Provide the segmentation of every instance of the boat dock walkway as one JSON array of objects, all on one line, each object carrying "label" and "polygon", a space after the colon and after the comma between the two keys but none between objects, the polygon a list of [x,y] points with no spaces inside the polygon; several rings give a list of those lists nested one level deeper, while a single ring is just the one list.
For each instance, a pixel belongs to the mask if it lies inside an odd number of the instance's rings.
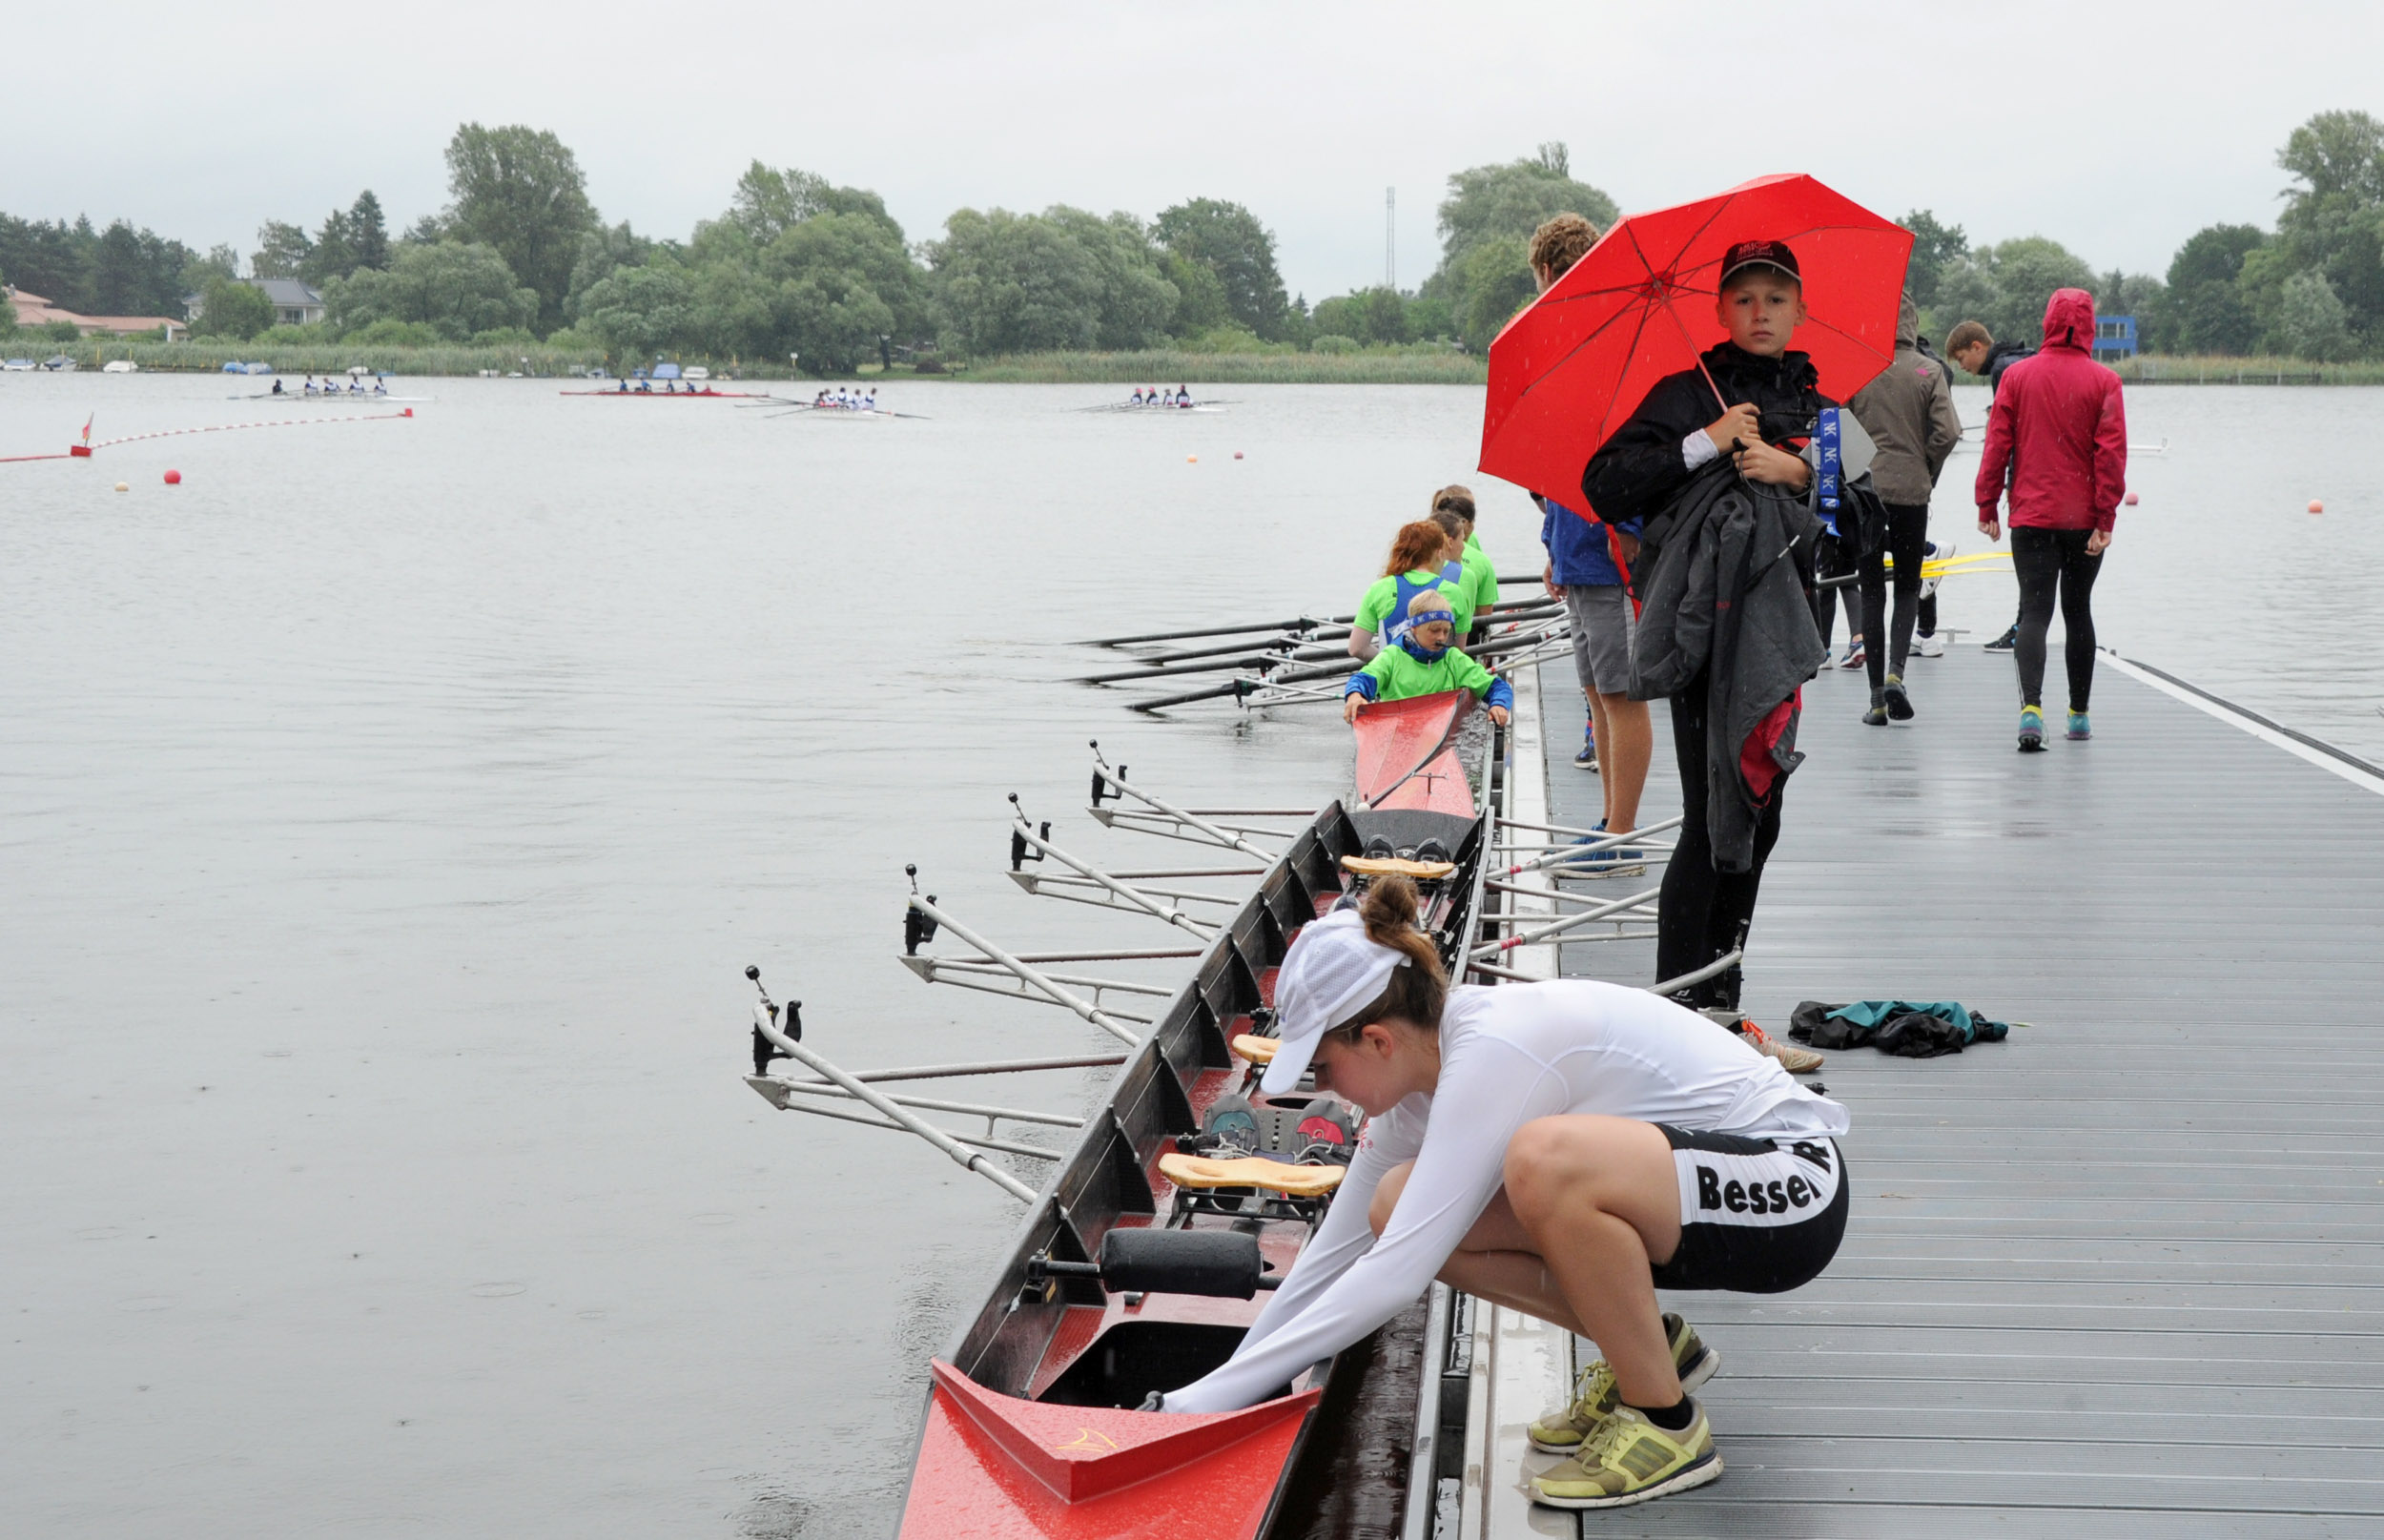
[{"label": "boat dock walkway", "polygon": [[[2011,661],[1966,645],[1909,667],[1919,720],[1880,729],[1860,725],[1865,681],[1832,669],[1806,688],[1802,747],[1751,940],[1745,1008],[1778,1035],[1799,999],[1953,998],[2018,1026],[2008,1041],[1926,1061],[1839,1051],[1818,1078],[1852,1109],[1853,1218],[1842,1251],[1824,1277],[1789,1296],[1673,1295],[1725,1364],[1703,1393],[1728,1474],[1670,1500],[1576,1518],[1521,1501],[1521,1429],[1593,1350],[1505,1311],[1487,1333],[1496,1364],[1467,1540],[1525,1536],[2370,1536],[2384,1532],[2384,782],[2107,657],[2097,671],[2094,742],[2053,741],[2045,755],[2017,754]],[[1578,696],[1562,662],[1543,671],[1549,821],[1586,826],[1598,816],[1598,778],[1573,767]],[[1644,984],[1654,974],[1651,942],[1567,946],[1563,971]],[[1669,724],[1661,706],[1643,822],[1677,810]]]}]

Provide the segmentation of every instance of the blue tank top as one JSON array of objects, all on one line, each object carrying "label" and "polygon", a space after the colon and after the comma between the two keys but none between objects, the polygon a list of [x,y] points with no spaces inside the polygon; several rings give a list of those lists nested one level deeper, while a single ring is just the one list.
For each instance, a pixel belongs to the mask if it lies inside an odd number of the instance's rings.
[{"label": "blue tank top", "polygon": [[1444,589],[1444,584],[1453,588],[1462,569],[1460,564],[1449,563],[1434,579],[1419,584],[1404,573],[1395,576],[1391,608],[1386,617],[1382,640],[1385,647],[1397,646],[1413,627],[1408,617],[1408,607],[1414,595],[1428,589]]}]

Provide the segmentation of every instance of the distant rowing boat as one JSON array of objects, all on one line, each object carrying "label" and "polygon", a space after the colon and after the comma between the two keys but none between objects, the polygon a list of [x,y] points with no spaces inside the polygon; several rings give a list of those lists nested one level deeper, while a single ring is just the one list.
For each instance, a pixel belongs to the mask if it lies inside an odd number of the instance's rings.
[{"label": "distant rowing boat", "polygon": [[1169,413],[1191,412],[1222,412],[1223,408],[1236,402],[1221,400],[1202,400],[1180,403],[1172,400],[1163,400],[1154,403],[1118,402],[1102,403],[1075,409],[1085,413],[1165,415]]},{"label": "distant rowing boat", "polygon": [[574,397],[642,400],[714,400],[721,399],[770,400],[768,393],[730,392],[708,387],[700,389],[664,390],[640,389],[564,390],[559,395]]},{"label": "distant rowing boat", "polygon": [[350,392],[336,390],[309,393],[302,391],[264,392],[249,393],[226,398],[235,400],[263,400],[358,403],[402,402],[415,403],[430,401],[434,398],[415,396],[401,396],[371,392]]}]

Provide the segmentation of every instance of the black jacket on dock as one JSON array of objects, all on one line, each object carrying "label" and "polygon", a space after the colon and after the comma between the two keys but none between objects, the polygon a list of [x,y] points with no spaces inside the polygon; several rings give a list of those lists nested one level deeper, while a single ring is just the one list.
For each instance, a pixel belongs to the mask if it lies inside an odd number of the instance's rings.
[{"label": "black jacket on dock", "polygon": [[1803,498],[1745,483],[1725,460],[1702,467],[1659,512],[1666,542],[1652,554],[1644,550],[1635,575],[1642,606],[1633,643],[1631,697],[1646,701],[1704,688],[1706,697],[1706,819],[1715,871],[1735,873],[1751,870],[1757,817],[1778,784],[1803,758],[1796,748],[1798,690],[1827,656],[1813,615],[1814,546],[1820,526]]},{"label": "black jacket on dock", "polygon": [[[1700,355],[1703,368],[1680,371],[1656,381],[1629,420],[1605,441],[1585,467],[1580,485],[1597,518],[1617,524],[1656,515],[1692,478],[1682,460],[1682,441],[1690,433],[1706,428],[1726,410],[1716,389],[1732,404],[1753,403],[1760,410],[1762,437],[1771,444],[1810,436],[1819,409],[1836,403],[1818,390],[1818,374],[1804,353],[1790,351],[1776,359],[1752,355],[1725,341]],[[1662,544],[1657,535],[1642,529],[1642,544]]]}]

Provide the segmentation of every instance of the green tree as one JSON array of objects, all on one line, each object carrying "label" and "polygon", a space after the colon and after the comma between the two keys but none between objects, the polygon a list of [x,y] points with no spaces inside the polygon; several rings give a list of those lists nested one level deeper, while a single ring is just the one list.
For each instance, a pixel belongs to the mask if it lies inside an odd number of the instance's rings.
[{"label": "green tree", "polygon": [[1178,292],[1177,308],[1166,328],[1172,335],[1182,338],[1202,336],[1223,328],[1241,330],[1224,288],[1214,268],[1171,251],[1164,254],[1162,274]]},{"label": "green tree", "polygon": [[[2384,347],[2384,123],[2362,112],[2330,112],[2316,114],[2291,134],[2276,160],[2297,182],[2286,192],[2273,244],[2247,257],[2238,283],[2248,305],[2279,339],[2288,304],[2284,289],[2304,272],[2318,272],[2346,311],[2346,323],[2359,352],[2374,353]],[[2306,284],[2291,305],[2296,315],[2311,316],[2323,309]]]},{"label": "green tree", "polygon": [[1978,249],[1947,265],[1941,275],[1931,317],[1932,335],[1940,337],[1963,319],[1979,319],[1998,340],[2017,340],[2033,344],[2041,339],[2044,312],[2053,291],[2067,286],[2093,292],[2097,278],[2086,263],[2057,242],[2041,236],[2026,236]]},{"label": "green tree", "polygon": [[312,249],[312,240],[300,225],[270,219],[257,231],[258,248],[250,258],[251,273],[255,277],[299,278]]},{"label": "green tree", "polygon": [[1453,278],[1466,257],[1479,244],[1504,236],[1527,241],[1540,225],[1559,213],[1574,213],[1604,230],[1617,217],[1616,206],[1603,191],[1571,177],[1567,146],[1558,141],[1543,144],[1535,155],[1502,164],[1469,168],[1449,176],[1448,195],[1438,207],[1438,229],[1444,245],[1440,267],[1423,292],[1436,293]]},{"label": "green tree", "polygon": [[1512,317],[1537,296],[1537,284],[1528,263],[1528,236],[1508,234],[1476,243],[1459,263],[1451,287],[1459,298],[1456,312],[1462,342],[1471,351],[1483,353]]},{"label": "green tree", "polygon": [[452,203],[444,222],[457,241],[492,248],[515,277],[539,297],[535,327],[542,335],[560,326],[582,236],[600,224],[586,193],[585,177],[572,152],[552,133],[516,125],[489,128],[472,121],[460,126],[445,152]]},{"label": "green tree", "polygon": [[1940,278],[1947,265],[1967,256],[1970,248],[1963,229],[1959,225],[1948,227],[1940,223],[1930,210],[1919,210],[1908,213],[1899,223],[1915,236],[1905,283],[1917,305],[1925,309],[1935,304]]},{"label": "green tree", "polygon": [[1318,336],[1344,336],[1363,344],[1402,344],[1411,339],[1408,302],[1401,295],[1386,287],[1377,286],[1318,302],[1312,319]]},{"label": "green tree", "polygon": [[18,329],[18,322],[14,304],[4,292],[0,292],[0,338],[12,337]]},{"label": "green tree", "polygon": [[1160,258],[1141,221],[1129,214],[1114,213],[1106,218],[1063,205],[1047,210],[1044,216],[1068,232],[1093,259],[1101,280],[1095,345],[1109,350],[1134,350],[1158,346],[1164,340],[1179,301],[1179,293],[1160,271]]},{"label": "green tree", "polygon": [[385,269],[391,261],[391,244],[382,209],[375,194],[368,188],[360,193],[347,214],[348,232],[353,247],[355,269]]},{"label": "green tree", "polygon": [[647,265],[658,248],[657,241],[636,235],[627,220],[610,227],[601,227],[583,236],[567,291],[565,312],[575,323],[584,313],[584,296],[595,285],[621,269]]},{"label": "green tree", "polygon": [[259,288],[220,274],[211,278],[203,292],[201,313],[194,327],[204,334],[240,340],[250,339],[273,325],[277,315],[271,301]]},{"label": "green tree", "polygon": [[2260,330],[2258,318],[2240,287],[2246,257],[2267,244],[2267,235],[2252,225],[2220,224],[2199,230],[2179,248],[2168,271],[2168,332],[2163,345],[2173,352],[2246,356],[2256,346]]},{"label": "green tree", "polygon": [[962,208],[947,219],[944,238],[928,246],[947,349],[978,354],[1091,348],[1099,332],[1101,278],[1097,264],[1064,230],[1042,217],[996,209],[983,213]]},{"label": "green tree", "polygon": [[[1232,320],[1264,339],[1281,340],[1286,329],[1289,307],[1276,261],[1275,237],[1244,205],[1202,196],[1163,210],[1153,226],[1154,236],[1170,256],[1213,274]],[[1185,282],[1171,264],[1170,278],[1182,291]],[[1196,328],[1206,331],[1213,321]]]},{"label": "green tree", "polygon": [[675,260],[663,256],[647,266],[621,269],[592,287],[582,298],[581,327],[595,334],[625,368],[687,345],[698,326],[696,283]]},{"label": "green tree", "polygon": [[2317,270],[2309,270],[2287,278],[2281,286],[2273,335],[2284,350],[2292,357],[2318,361],[2340,361],[2353,356],[2357,345],[2349,324],[2349,311],[2327,277]]},{"label": "green tree", "polygon": [[329,283],[324,291],[330,320],[343,332],[387,319],[426,324],[444,340],[461,342],[481,332],[510,326],[531,326],[539,315],[539,295],[518,281],[500,254],[488,245],[444,241],[433,244],[401,244],[387,270],[363,269]]},{"label": "green tree", "polygon": [[771,284],[772,313],[783,346],[829,370],[848,372],[877,353],[879,338],[915,340],[930,330],[925,277],[895,232],[866,211],[818,215],[780,236],[766,252],[761,271]]}]

